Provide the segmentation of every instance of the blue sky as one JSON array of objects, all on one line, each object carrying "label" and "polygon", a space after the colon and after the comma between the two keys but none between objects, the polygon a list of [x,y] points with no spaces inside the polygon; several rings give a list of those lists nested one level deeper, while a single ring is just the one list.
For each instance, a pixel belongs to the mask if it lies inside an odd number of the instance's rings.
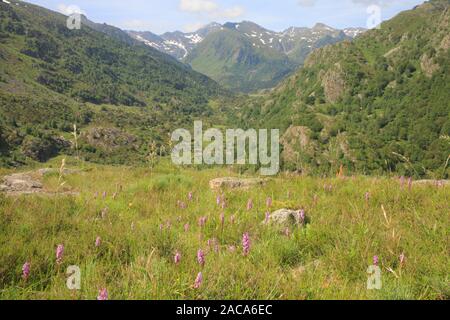
[{"label": "blue sky", "polygon": [[274,31],[280,31],[292,26],[300,27],[304,26],[311,27],[317,22],[321,22],[337,28],[354,27],[366,27],[369,16],[366,9],[372,4],[378,5],[381,10],[381,16],[383,20],[389,19],[401,11],[410,9],[424,0],[280,0],[159,0],[58,0],[29,0],[29,2],[43,6],[50,9],[68,14],[80,10],[95,22],[105,22],[126,29],[149,31],[160,34],[167,31],[193,31],[206,24],[215,21],[221,23],[229,21],[237,22],[248,19]]}]

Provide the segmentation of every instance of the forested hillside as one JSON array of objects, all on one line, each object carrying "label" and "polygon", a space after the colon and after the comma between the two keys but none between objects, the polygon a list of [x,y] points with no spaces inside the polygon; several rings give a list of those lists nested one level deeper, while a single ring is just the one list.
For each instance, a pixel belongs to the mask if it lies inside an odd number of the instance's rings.
[{"label": "forested hillside", "polygon": [[285,167],[305,172],[336,172],[342,164],[350,170],[368,173],[396,172],[417,176],[449,176],[448,159],[450,151],[450,13],[448,0],[434,0],[402,13],[383,24],[379,30],[372,30],[351,42],[345,42],[317,50],[306,59],[305,67],[279,86],[268,95],[252,97],[242,104],[242,125],[281,128],[285,134],[283,138],[283,158]]},{"label": "forested hillside", "polygon": [[[81,30],[70,30],[66,25],[66,16],[23,2],[12,1],[11,3],[0,2],[0,123],[2,159],[12,165],[20,163],[30,157],[36,160],[45,160],[70,144],[66,139],[73,130],[73,124],[89,128],[98,126],[118,128],[141,138],[161,140],[166,139],[168,130],[190,122],[191,116],[209,118],[214,112],[211,107],[211,101],[225,92],[213,81],[167,55],[138,42],[119,29],[110,26],[93,23],[84,18]],[[99,160],[102,150],[97,150],[92,144],[85,150]],[[141,152],[135,152],[131,155],[122,150],[116,152],[119,158],[135,157]],[[137,149],[146,149],[145,140],[135,137]],[[115,140],[124,132],[114,134],[110,139]]]}]

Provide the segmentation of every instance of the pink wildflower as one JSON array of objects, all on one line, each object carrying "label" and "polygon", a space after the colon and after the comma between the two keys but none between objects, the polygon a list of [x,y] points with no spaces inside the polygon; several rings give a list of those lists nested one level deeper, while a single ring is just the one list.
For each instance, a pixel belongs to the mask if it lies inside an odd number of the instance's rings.
[{"label": "pink wildflower", "polygon": [[200,288],[200,285],[201,287],[203,281],[203,277],[202,272],[199,272],[197,276],[194,284],[194,288],[196,289]]},{"label": "pink wildflower", "polygon": [[272,206],[272,198],[270,197],[269,196],[266,200],[266,204],[268,208],[271,208]]},{"label": "pink wildflower", "polygon": [[22,270],[22,277],[25,281],[26,280],[29,278],[31,266],[30,262],[27,262],[23,265]]},{"label": "pink wildflower", "polygon": [[247,203],[247,210],[249,211],[253,209],[253,200],[251,199],[249,199]]},{"label": "pink wildflower", "polygon": [[56,260],[57,264],[61,264],[62,262],[64,251],[64,245],[60,244],[57,246],[56,253]]},{"label": "pink wildflower", "polygon": [[174,261],[175,265],[178,265],[180,263],[181,259],[181,255],[177,250],[176,253],[174,257]]},{"label": "pink wildflower", "polygon": [[97,300],[101,301],[105,301],[108,300],[108,293],[106,288],[102,288],[99,292],[99,294],[97,298]]},{"label": "pink wildflower", "polygon": [[205,262],[205,257],[204,253],[202,249],[199,249],[197,253],[197,257],[198,263],[202,266],[204,266]]},{"label": "pink wildflower", "polygon": [[216,197],[216,201],[217,205],[220,205],[222,200],[221,195],[219,195]]},{"label": "pink wildflower", "polygon": [[288,237],[289,239],[290,235],[290,231],[289,227],[286,227],[285,232],[284,232],[286,237]]},{"label": "pink wildflower", "polygon": [[189,223],[186,223],[184,226],[184,231],[187,232],[189,231]]},{"label": "pink wildflower", "polygon": [[207,217],[200,217],[199,220],[199,225],[200,227],[204,227],[206,223],[207,219]]},{"label": "pink wildflower", "polygon": [[242,240],[243,252],[246,257],[249,254],[250,250],[250,241],[249,234],[244,232]]},{"label": "pink wildflower", "polygon": [[267,224],[269,223],[270,219],[270,212],[266,212],[265,214],[265,218],[264,223]]},{"label": "pink wildflower", "polygon": [[373,265],[378,266],[379,262],[379,258],[376,254],[373,258]]},{"label": "pink wildflower", "polygon": [[98,236],[96,239],[95,243],[95,247],[100,247],[101,243],[101,238]]},{"label": "pink wildflower", "polygon": [[401,267],[402,266],[403,266],[406,261],[406,257],[404,253],[402,253],[399,257]]},{"label": "pink wildflower", "polygon": [[302,208],[301,210],[299,210],[297,214],[298,216],[298,223],[300,224],[304,224],[305,222],[306,217],[305,212]]}]

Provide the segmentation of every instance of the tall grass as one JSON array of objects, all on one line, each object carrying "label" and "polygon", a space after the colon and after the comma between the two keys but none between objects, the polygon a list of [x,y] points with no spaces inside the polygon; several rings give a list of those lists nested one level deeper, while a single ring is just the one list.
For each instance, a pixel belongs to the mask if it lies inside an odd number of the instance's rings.
[{"label": "tall grass", "polygon": [[[363,177],[327,179],[287,176],[274,177],[266,186],[248,190],[223,191],[227,206],[223,211],[216,203],[217,193],[209,189],[208,183],[210,179],[231,174],[225,169],[203,170],[177,169],[163,163],[153,169],[97,166],[89,166],[81,173],[64,177],[64,188],[80,192],[80,196],[66,197],[31,196],[11,198],[0,194],[0,299],[95,299],[100,288],[107,288],[110,299],[449,299],[449,249],[450,193],[448,187],[418,186],[402,188],[396,179]],[[304,208],[309,219],[306,227],[291,226],[289,238],[283,229],[263,224],[268,196],[273,198],[272,211],[281,208]],[[381,290],[367,290],[367,269],[375,255],[379,256],[383,286]],[[82,283],[80,292],[66,289],[66,269],[70,264],[81,267]],[[43,180],[48,190],[58,190],[59,176],[51,175]],[[249,256],[244,256],[242,250],[242,235],[248,231],[251,245]],[[62,265],[56,265],[55,251],[58,244],[64,244],[65,250]],[[32,262],[28,281],[22,279],[22,266],[27,261]],[[200,248],[207,254],[204,268],[198,264],[196,255]],[[203,273],[202,287],[194,289],[193,284],[199,271]],[[176,251],[182,255],[178,266],[173,262]],[[247,212],[246,203],[251,197],[254,208]],[[207,216],[205,227],[199,226],[198,219]],[[224,211],[226,224],[221,228],[220,215]],[[399,257],[403,252],[407,261],[401,266]],[[96,237],[103,239],[99,248],[95,246]],[[189,191],[193,193],[192,201],[187,200]],[[77,162],[68,159],[67,166]],[[323,185],[332,185],[331,191]],[[59,158],[53,165],[58,168]],[[366,191],[371,197],[365,200]],[[230,222],[234,214],[235,224]]]}]

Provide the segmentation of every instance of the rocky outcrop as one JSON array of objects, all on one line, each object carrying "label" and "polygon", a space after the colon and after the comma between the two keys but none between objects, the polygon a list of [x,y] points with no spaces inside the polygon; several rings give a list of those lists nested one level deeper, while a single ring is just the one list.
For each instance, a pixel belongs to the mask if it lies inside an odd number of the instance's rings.
[{"label": "rocky outcrop", "polygon": [[338,101],[340,97],[345,93],[346,87],[343,71],[339,63],[335,63],[334,67],[325,72],[322,78],[322,84],[324,91],[326,101],[330,103],[334,103]]},{"label": "rocky outcrop", "polygon": [[431,78],[436,71],[438,71],[440,66],[436,63],[435,63],[433,58],[430,57],[426,54],[424,54],[421,58],[421,68],[423,72],[427,77]]},{"label": "rocky outcrop", "polygon": [[19,174],[14,174],[7,176],[3,177],[3,184],[0,184],[0,191],[7,192],[11,192],[32,193],[41,192],[43,188],[43,184],[35,180],[28,174],[24,173],[17,173]]},{"label": "rocky outcrop", "polygon": [[282,160],[288,163],[297,163],[300,154],[307,154],[309,155],[314,154],[314,145],[311,144],[311,131],[308,127],[300,126],[290,126],[280,140],[280,142],[283,146],[283,151],[281,155]]},{"label": "rocky outcrop", "polygon": [[47,137],[45,138],[30,138],[23,141],[22,147],[22,151],[24,155],[32,159],[40,162],[44,162],[57,155],[60,151],[70,147],[72,142],[66,140],[61,137]]},{"label": "rocky outcrop", "polygon": [[401,46],[397,46],[399,47],[394,47],[394,48],[390,50],[386,53],[384,55],[385,58],[389,58],[390,57],[401,50]]},{"label": "rocky outcrop", "polygon": [[97,128],[93,128],[84,132],[80,138],[90,145],[104,150],[111,151],[122,147],[126,147],[136,149],[138,148],[138,140],[136,136],[130,134],[120,130],[116,128]]},{"label": "rocky outcrop", "polygon": [[247,179],[243,178],[223,177],[225,178],[219,178],[211,180],[209,184],[211,189],[215,190],[220,189],[247,189],[252,187],[259,186],[266,184],[267,180],[268,179],[250,178]]},{"label": "rocky outcrop", "polygon": [[[76,195],[79,193],[71,192],[48,192],[44,187],[40,180],[44,175],[51,173],[59,173],[59,170],[55,169],[47,168],[45,169],[41,169],[34,172],[17,173],[5,176],[0,184],[0,192],[3,192],[10,196],[15,196],[31,194],[54,195]],[[80,172],[77,170],[64,169],[63,173],[64,175]]]},{"label": "rocky outcrop", "polygon": [[448,50],[450,47],[450,35],[446,35],[442,40],[440,44],[439,48],[443,50]]}]

